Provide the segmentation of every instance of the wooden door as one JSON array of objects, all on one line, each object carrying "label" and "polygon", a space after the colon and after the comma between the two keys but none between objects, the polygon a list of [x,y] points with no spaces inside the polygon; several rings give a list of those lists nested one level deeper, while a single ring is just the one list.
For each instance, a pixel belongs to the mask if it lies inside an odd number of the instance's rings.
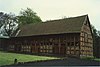
[{"label": "wooden door", "polygon": [[53,53],[55,54],[59,54],[59,48],[58,44],[54,44],[53,49]]},{"label": "wooden door", "polygon": [[60,54],[66,54],[66,48],[65,44],[61,44],[60,49]]}]

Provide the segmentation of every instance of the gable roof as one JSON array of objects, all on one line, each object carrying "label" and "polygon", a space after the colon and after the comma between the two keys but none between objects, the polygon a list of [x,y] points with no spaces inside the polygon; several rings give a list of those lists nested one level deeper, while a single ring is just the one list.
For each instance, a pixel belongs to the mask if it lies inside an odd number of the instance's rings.
[{"label": "gable roof", "polygon": [[29,24],[22,26],[19,30],[21,31],[16,34],[18,34],[17,37],[23,36],[27,36],[40,35],[56,34],[69,33],[80,33],[81,32],[81,28],[84,22],[87,17],[87,15],[82,15],[84,16],[72,17],[63,19],[55,20],[48,21],[40,23],[30,24]]}]

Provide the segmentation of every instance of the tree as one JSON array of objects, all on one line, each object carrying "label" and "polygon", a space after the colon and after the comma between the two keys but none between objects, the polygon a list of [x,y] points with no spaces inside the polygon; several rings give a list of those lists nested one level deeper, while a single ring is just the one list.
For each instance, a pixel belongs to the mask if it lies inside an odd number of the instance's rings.
[{"label": "tree", "polygon": [[98,35],[100,38],[100,31],[98,31]]},{"label": "tree", "polygon": [[2,11],[1,22],[0,20],[1,24],[1,34],[3,34],[5,36],[9,36],[9,37],[13,34],[14,30],[16,30],[18,23],[17,25],[17,20],[15,15],[11,13],[10,14],[4,13]]},{"label": "tree", "polygon": [[3,34],[3,36],[9,36],[9,37],[14,33],[16,33],[14,31],[18,32],[17,31],[18,29],[21,24],[24,25],[24,24],[37,23],[42,22],[42,21],[38,15],[37,17],[37,14],[33,11],[31,10],[33,9],[28,8],[25,10],[21,10],[19,16],[15,16],[15,15],[11,13],[9,14],[1,12],[0,13],[0,34]]},{"label": "tree", "polygon": [[20,11],[20,15],[18,17],[19,24],[24,24],[37,23],[42,21],[38,15],[37,17],[37,14],[33,11],[31,10],[33,9],[27,8],[26,10],[22,10]]},{"label": "tree", "polygon": [[4,13],[2,12],[0,12],[0,28],[3,24],[4,19],[3,21],[4,18]]},{"label": "tree", "polygon": [[100,58],[100,31],[98,31],[95,27],[91,25],[92,29],[93,37],[93,49],[94,57]]}]

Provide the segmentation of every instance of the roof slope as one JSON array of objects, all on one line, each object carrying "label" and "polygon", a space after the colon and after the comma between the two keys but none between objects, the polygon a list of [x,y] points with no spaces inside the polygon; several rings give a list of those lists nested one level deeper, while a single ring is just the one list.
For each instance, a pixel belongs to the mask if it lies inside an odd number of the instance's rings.
[{"label": "roof slope", "polygon": [[83,22],[84,22],[87,15],[83,15],[83,16],[74,17],[62,19],[57,20],[47,21],[42,23],[38,23],[25,25],[20,28],[20,31],[18,35],[17,34],[18,38],[20,36],[26,36],[39,35],[43,35],[54,34],[69,33],[79,33],[81,30],[81,26],[82,28]]}]

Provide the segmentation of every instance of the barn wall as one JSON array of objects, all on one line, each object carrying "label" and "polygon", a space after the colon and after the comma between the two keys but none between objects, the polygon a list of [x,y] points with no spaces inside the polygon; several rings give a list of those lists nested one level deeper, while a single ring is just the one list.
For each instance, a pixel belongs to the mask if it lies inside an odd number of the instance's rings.
[{"label": "barn wall", "polygon": [[8,46],[7,43],[8,45],[8,40],[10,39],[6,38],[0,38],[0,50],[2,50],[6,51]]},{"label": "barn wall", "polygon": [[91,56],[92,58],[93,54],[93,40],[91,31],[90,26],[88,21],[86,21],[83,25],[81,30],[80,39],[80,56],[82,57],[86,57]]},{"label": "barn wall", "polygon": [[79,46],[80,42],[79,41],[79,34],[75,33],[75,34],[73,33],[71,34],[66,34],[52,35],[38,36],[19,37],[10,38],[9,41],[8,45],[9,45],[7,48],[8,51],[18,52],[25,53],[31,53],[35,54],[35,53],[39,54],[37,53],[42,54],[53,54],[65,56],[74,56],[79,57],[80,53]]}]

